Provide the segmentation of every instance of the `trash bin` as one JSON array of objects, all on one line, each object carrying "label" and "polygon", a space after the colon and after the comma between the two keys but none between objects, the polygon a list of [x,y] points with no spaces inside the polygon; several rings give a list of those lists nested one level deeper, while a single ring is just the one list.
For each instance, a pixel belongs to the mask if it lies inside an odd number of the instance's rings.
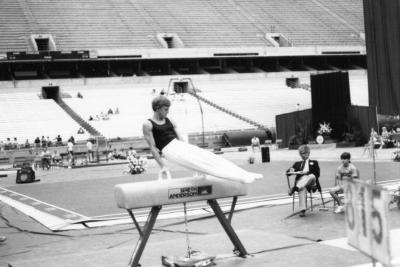
[{"label": "trash bin", "polygon": [[270,162],[270,158],[269,147],[267,146],[262,146],[261,149],[262,162],[264,163],[265,162]]}]

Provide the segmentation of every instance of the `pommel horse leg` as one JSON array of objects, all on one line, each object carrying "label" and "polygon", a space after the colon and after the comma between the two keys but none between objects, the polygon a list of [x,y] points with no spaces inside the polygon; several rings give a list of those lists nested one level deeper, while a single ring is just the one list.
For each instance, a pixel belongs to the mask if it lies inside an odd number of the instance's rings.
[{"label": "pommel horse leg", "polygon": [[140,266],[139,261],[143,252],[149,237],[156,221],[156,219],[162,207],[163,206],[153,206],[150,212],[146,222],[142,230],[138,224],[132,212],[129,209],[128,211],[134,222],[140,235],[140,237],[137,243],[134,251],[132,254],[128,267],[135,267]]},{"label": "pommel horse leg", "polygon": [[[235,232],[230,223],[230,220],[232,215],[230,213],[229,220],[226,218],[218,203],[216,199],[211,199],[206,201],[208,202],[208,203],[213,210],[220,223],[229,237],[234,246],[234,250],[238,252],[238,256],[242,257],[246,257],[248,254],[246,250],[238,237]],[[233,203],[236,203],[235,199]]]}]

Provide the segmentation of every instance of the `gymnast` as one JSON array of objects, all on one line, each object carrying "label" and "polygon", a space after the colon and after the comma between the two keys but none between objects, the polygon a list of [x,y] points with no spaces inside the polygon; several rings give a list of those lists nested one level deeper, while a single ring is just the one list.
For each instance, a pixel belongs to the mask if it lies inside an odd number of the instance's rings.
[{"label": "gymnast", "polygon": [[224,179],[246,183],[252,183],[256,179],[262,179],[262,174],[249,172],[239,167],[226,159],[206,150],[190,144],[186,143],[180,133],[176,123],[167,117],[171,103],[167,97],[161,95],[156,97],[152,100],[153,118],[146,120],[143,124],[143,131],[144,137],[150,148],[150,151],[160,167],[160,177],[166,177],[170,178],[170,174],[169,170],[164,163],[162,157],[170,161],[193,171],[201,173],[204,175],[209,175]]}]

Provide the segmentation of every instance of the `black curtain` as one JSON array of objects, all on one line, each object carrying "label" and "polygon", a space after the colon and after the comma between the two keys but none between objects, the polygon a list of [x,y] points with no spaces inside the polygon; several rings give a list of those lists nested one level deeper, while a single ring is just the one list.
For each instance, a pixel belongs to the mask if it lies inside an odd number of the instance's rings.
[{"label": "black curtain", "polygon": [[377,128],[377,120],[376,111],[374,107],[359,106],[349,106],[348,108],[347,106],[348,112],[348,119],[347,121],[353,125],[351,126],[357,126],[357,128],[359,128],[361,136],[361,140],[360,140],[363,144],[367,143],[370,137],[371,128],[373,128],[379,132]]},{"label": "black curtain", "polygon": [[261,130],[246,130],[230,131],[223,134],[223,139],[226,144],[230,146],[236,146],[251,145],[251,139],[254,137],[258,137],[260,141],[260,144],[264,144],[267,139],[271,140],[272,142],[272,135],[269,130],[263,130],[259,129]]},{"label": "black curtain", "polygon": [[378,113],[382,114],[393,115],[400,114],[400,0],[363,0],[364,6],[364,13],[366,40],[369,90],[369,105],[378,109]]},{"label": "black curtain", "polygon": [[288,147],[290,138],[297,134],[301,134],[308,141],[312,136],[312,114],[311,109],[306,109],[308,110],[303,110],[289,113],[281,114],[276,116],[276,127],[277,139],[282,139],[281,147]]},{"label": "black curtain", "polygon": [[315,137],[319,128],[319,124],[324,122],[329,123],[333,130],[330,136],[335,139],[340,139],[346,129],[345,126],[345,121],[347,117],[347,109],[346,107],[350,105],[350,100],[349,77],[347,72],[333,72],[329,73],[311,75],[312,105],[313,133]]}]

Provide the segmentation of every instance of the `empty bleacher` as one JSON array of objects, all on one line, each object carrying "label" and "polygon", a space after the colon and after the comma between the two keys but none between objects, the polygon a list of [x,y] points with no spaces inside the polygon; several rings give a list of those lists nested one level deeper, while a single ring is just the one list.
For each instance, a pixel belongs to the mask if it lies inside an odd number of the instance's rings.
[{"label": "empty bleacher", "polygon": [[[144,121],[152,116],[151,101],[155,95],[151,94],[151,88],[119,89],[102,89],[81,91],[83,98],[67,98],[63,100],[83,118],[88,119],[91,115],[95,120],[87,121],[107,138],[142,136],[142,125]],[[179,123],[181,130],[186,133],[202,132],[202,120],[198,102],[195,98],[185,93],[184,96],[176,95],[170,95],[172,106],[170,110],[170,116]],[[251,125],[207,105],[202,103],[204,119],[204,130],[208,132],[233,129],[238,129],[255,128]],[[108,120],[96,119],[96,115],[105,114],[110,108],[114,111],[118,107],[119,111],[118,115],[110,115]],[[71,92],[70,95],[75,95],[75,92]]]},{"label": "empty bleacher", "polygon": [[23,14],[23,10],[21,6],[18,1],[12,0],[2,0],[0,6],[0,52],[17,51],[25,51],[30,50],[28,46],[29,28],[30,28],[29,23],[25,16]]},{"label": "empty bleacher", "polygon": [[74,136],[76,141],[88,139],[88,134],[76,134],[80,126],[61,109],[54,100],[47,100],[39,99],[35,94],[29,93],[16,93],[14,94],[0,94],[0,140],[4,141],[8,138],[13,139],[15,136],[20,144],[24,144],[27,138],[31,144],[36,137],[47,136],[52,140],[59,134],[62,136],[63,140],[67,140],[70,136]]},{"label": "empty bleacher", "polygon": [[[316,0],[312,1],[297,1],[293,0],[271,1],[252,0],[246,1],[235,0],[236,5],[249,14],[257,25],[261,25],[270,31],[280,33],[287,37],[291,42],[293,46],[334,45],[362,45],[363,43],[359,36],[362,31],[363,24],[362,15],[363,14],[362,1],[331,1],[331,4],[323,6]],[[353,7],[346,10],[353,15],[338,17],[336,13],[339,13],[335,5],[341,5],[345,10],[347,6]],[[353,27],[349,27],[349,24],[356,24],[353,26],[361,31],[355,32]],[[358,19],[350,19],[355,15]],[[352,20],[347,23],[347,18]],[[323,1],[325,4],[330,1]],[[334,9],[332,12],[330,8]]]},{"label": "empty bleacher", "polygon": [[247,86],[242,82],[242,89],[232,90],[212,90],[203,89],[202,96],[222,106],[225,106],[239,114],[261,123],[268,127],[275,127],[275,116],[279,114],[295,111],[298,109],[306,109],[311,108],[311,93],[303,89],[292,89],[282,86],[279,88],[257,88],[246,88]]},{"label": "empty bleacher", "polygon": [[69,1],[33,0],[3,0],[0,9],[0,20],[4,27],[0,28],[0,53],[8,51],[28,51],[33,49],[29,44],[30,34],[52,34],[58,50],[82,50],[137,48],[162,48],[161,44],[157,39],[158,33],[172,33],[178,35],[185,47],[232,47],[273,46],[265,37],[265,33],[282,33],[294,46],[303,46],[326,45],[331,46],[354,45],[365,45],[360,36],[363,31],[363,9],[361,0],[346,1],[310,0],[299,1],[289,0],[275,1],[253,0],[244,1],[236,0],[205,1],[199,0],[183,0],[175,1],[153,0],[142,1],[124,0],[73,0]]}]

